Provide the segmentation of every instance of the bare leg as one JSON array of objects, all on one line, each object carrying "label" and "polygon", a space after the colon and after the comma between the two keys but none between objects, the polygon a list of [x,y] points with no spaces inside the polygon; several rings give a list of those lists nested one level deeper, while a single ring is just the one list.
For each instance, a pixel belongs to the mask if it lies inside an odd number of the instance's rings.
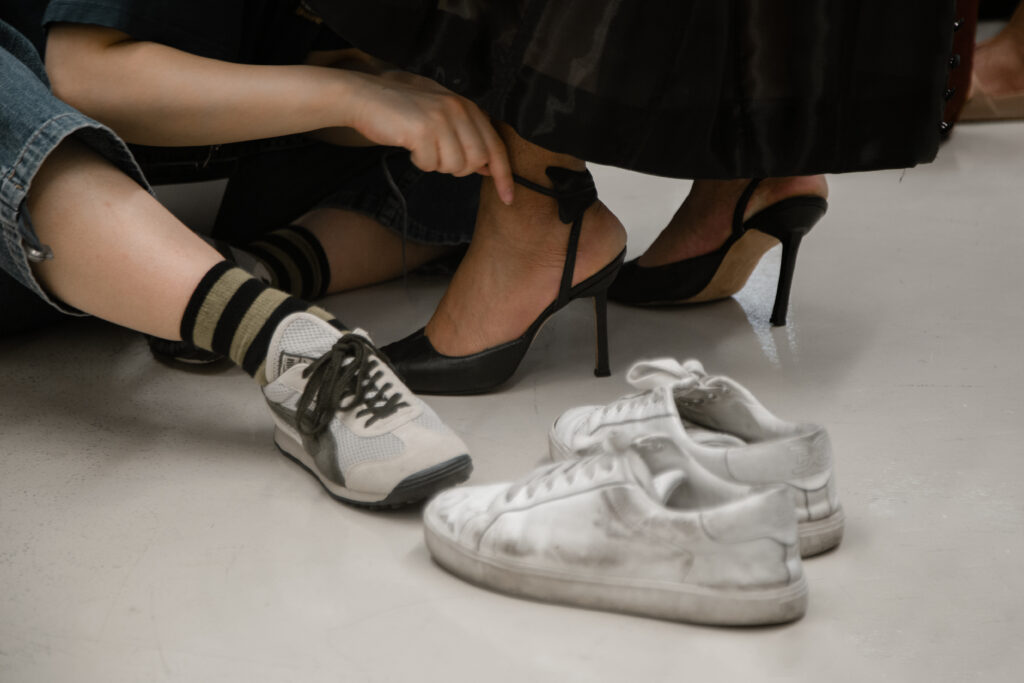
[{"label": "bare leg", "polygon": [[201,279],[222,257],[166,210],[136,182],[84,146],[70,140],[59,146],[42,166],[34,181],[26,203],[39,238],[53,250],[54,259],[35,265],[34,270],[46,290],[73,307],[123,326],[171,340],[180,340],[180,323],[185,307]]},{"label": "bare leg", "polygon": [[993,38],[977,46],[974,56],[974,73],[985,92],[991,95],[1004,95],[1024,92],[1024,3],[1020,3],[1007,26]]},{"label": "bare leg", "polygon": [[[639,266],[654,267],[712,252],[723,244],[730,235],[734,208],[749,180],[712,181],[708,180],[696,180],[690,193],[669,223],[639,260]],[[823,175],[767,179],[760,184],[748,204],[744,219],[786,198],[803,195],[813,195],[828,198],[828,185]]]},{"label": "bare leg", "polygon": [[[310,212],[296,222],[313,233],[320,242],[330,264],[331,278],[327,293],[331,294],[374,284],[392,279],[402,274],[402,238],[369,216],[341,209],[321,208]],[[452,247],[422,244],[406,241],[406,268],[412,270],[449,251]]]},{"label": "bare leg", "polygon": [[[471,354],[520,336],[556,296],[566,255],[569,227],[559,220],[555,200],[522,187],[516,189],[514,203],[506,206],[499,198],[490,179],[485,177],[481,192],[480,206],[473,240],[447,291],[426,328],[427,336],[440,353],[457,356]],[[580,282],[610,262],[625,246],[626,234],[621,222],[599,201],[585,213],[573,282]],[[549,166],[559,166],[576,170],[585,168],[584,162],[569,156],[552,153],[525,141],[506,126],[500,126],[499,131],[507,145],[513,168],[519,175],[550,188],[545,169]]]}]

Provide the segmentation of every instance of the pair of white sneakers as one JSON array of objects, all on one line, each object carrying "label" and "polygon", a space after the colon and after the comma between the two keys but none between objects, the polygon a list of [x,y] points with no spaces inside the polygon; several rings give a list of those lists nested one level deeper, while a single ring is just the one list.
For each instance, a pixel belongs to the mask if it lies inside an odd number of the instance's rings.
[{"label": "pair of white sneakers", "polygon": [[424,512],[426,544],[437,562],[463,579],[502,591],[542,600],[690,622],[726,625],[781,623],[802,617],[807,606],[807,586],[800,559],[836,547],[842,538],[843,514],[836,493],[829,436],[820,425],[789,423],[773,415],[748,390],[727,377],[708,375],[699,362],[662,359],[634,364],[628,380],[641,391],[605,405],[572,408],[554,422],[549,436],[552,464],[540,467],[520,482],[454,489],[435,496]]}]

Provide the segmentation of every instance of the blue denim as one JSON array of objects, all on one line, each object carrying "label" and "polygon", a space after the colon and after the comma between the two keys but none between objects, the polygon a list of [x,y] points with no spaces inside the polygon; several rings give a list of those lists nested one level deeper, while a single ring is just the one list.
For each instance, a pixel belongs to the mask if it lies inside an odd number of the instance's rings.
[{"label": "blue denim", "polygon": [[[339,148],[303,140],[300,136],[207,148],[138,148],[141,167],[127,146],[112,130],[53,97],[40,55],[26,38],[0,20],[0,303],[0,334],[34,326],[31,320],[11,321],[11,317],[51,319],[56,311],[76,316],[84,314],[47,294],[32,274],[31,263],[54,257],[49,248],[37,237],[24,201],[33,180],[48,155],[69,136],[90,147],[148,190],[147,175],[157,182],[180,182],[230,175],[229,192],[233,200],[222,205],[218,222],[229,226],[220,236],[238,244],[248,242],[266,231],[282,227],[312,208],[321,206],[348,209],[374,217],[382,224],[416,242],[451,245],[468,243],[473,233],[481,178],[459,178],[421,171],[413,166],[406,151],[387,148]],[[393,190],[384,171],[385,162],[401,197]]]},{"label": "blue denim", "polygon": [[[310,140],[302,135],[291,136],[208,147],[172,148],[130,146],[149,181],[155,185],[224,178],[230,179],[213,230],[213,236],[239,246],[290,223],[313,208],[346,209],[369,216],[396,233],[404,233],[409,240],[425,244],[456,245],[470,242],[477,212],[481,178],[476,175],[458,178],[443,174],[422,172],[411,163],[408,150],[384,147],[340,147]],[[396,187],[392,188],[384,171],[385,162]]]},{"label": "blue denim", "polygon": [[[425,172],[412,165],[409,152],[402,150],[386,150],[379,156],[380,161],[345,183],[340,189],[320,202],[318,206],[346,209],[372,217],[386,227],[412,241],[426,244],[457,245],[468,243],[472,237],[478,207],[481,179],[479,175],[456,178],[445,174]],[[388,182],[388,175],[396,185],[393,189]]]},{"label": "blue denim", "polygon": [[41,59],[29,41],[7,24],[0,20],[0,268],[21,285],[61,312],[73,315],[85,315],[51,297],[39,286],[29,264],[53,258],[50,248],[40,241],[33,228],[25,203],[28,191],[43,162],[58,145],[71,136],[104,157],[148,190],[149,186],[127,147],[113,131],[61,102],[52,95]]}]

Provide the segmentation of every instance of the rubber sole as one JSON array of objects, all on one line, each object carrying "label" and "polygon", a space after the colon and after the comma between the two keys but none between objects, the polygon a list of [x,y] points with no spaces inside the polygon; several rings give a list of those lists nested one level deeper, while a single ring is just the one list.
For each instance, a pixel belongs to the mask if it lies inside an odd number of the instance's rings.
[{"label": "rubber sole", "polygon": [[806,612],[808,600],[807,584],[803,576],[786,586],[775,588],[725,590],[670,582],[581,577],[518,566],[472,553],[433,528],[430,519],[425,516],[424,522],[426,544],[435,561],[449,572],[471,583],[506,594],[549,602],[676,621],[723,626],[752,626],[785,623],[801,618]]},{"label": "rubber sole", "polygon": [[384,497],[358,492],[336,484],[321,477],[309,456],[289,435],[277,429],[275,433],[275,444],[283,455],[300,466],[315,478],[332,498],[346,504],[369,509],[400,509],[421,502],[441,490],[452,487],[467,480],[473,469],[472,460],[468,454],[463,454],[410,475],[402,480]]},{"label": "rubber sole", "polygon": [[[823,519],[797,523],[800,552],[802,558],[808,558],[828,551],[838,546],[841,542],[843,536],[845,521],[845,514],[840,505],[833,514]],[[564,461],[574,457],[573,452],[556,436],[553,424],[548,436],[550,459],[555,462]]]},{"label": "rubber sole", "polygon": [[832,515],[823,519],[798,523],[798,534],[801,557],[806,558],[821,554],[838,546],[841,542],[843,536],[845,524],[845,513],[840,505]]}]

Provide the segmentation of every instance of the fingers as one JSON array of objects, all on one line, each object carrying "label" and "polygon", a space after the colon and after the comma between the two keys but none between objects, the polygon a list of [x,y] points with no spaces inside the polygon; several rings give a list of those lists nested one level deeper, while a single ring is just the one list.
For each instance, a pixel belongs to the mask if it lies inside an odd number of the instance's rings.
[{"label": "fingers", "polygon": [[512,204],[514,193],[514,181],[506,147],[487,116],[472,102],[449,92],[445,94],[435,93],[425,94],[421,89],[420,94],[426,96],[409,148],[412,152],[411,161],[423,171],[435,171],[462,177],[475,173],[492,176],[499,196],[507,204]]},{"label": "fingers", "polygon": [[[458,137],[464,157],[465,167],[454,175],[460,176],[469,175],[486,166],[489,162],[489,153],[483,135],[468,107],[464,115],[453,119],[452,123]],[[468,105],[474,109],[474,105]]]},{"label": "fingers", "polygon": [[430,172],[438,170],[440,155],[436,137],[428,124],[424,123],[419,126],[420,131],[411,138],[410,142],[405,144],[411,151],[410,159],[415,166],[424,171]]},{"label": "fingers", "polygon": [[414,135],[415,144],[410,146],[412,162],[423,171],[438,172],[459,176],[469,175],[475,169],[467,169],[466,153],[458,129],[460,118],[466,117],[453,97],[445,96],[428,99],[421,116],[418,134]]},{"label": "fingers", "polygon": [[487,160],[486,168],[477,172],[492,176],[499,196],[506,205],[511,205],[514,198],[514,181],[506,146],[492,125],[488,117],[475,106],[474,109],[476,114],[475,121],[486,148]]},{"label": "fingers", "polygon": [[[457,98],[448,103],[447,110],[448,115],[447,125],[439,131],[442,160],[438,170],[460,177],[479,172],[493,177],[499,197],[507,204],[512,204],[514,193],[514,183],[505,145],[487,117],[475,104],[462,98]],[[455,140],[449,134],[449,130],[454,133]]]}]

